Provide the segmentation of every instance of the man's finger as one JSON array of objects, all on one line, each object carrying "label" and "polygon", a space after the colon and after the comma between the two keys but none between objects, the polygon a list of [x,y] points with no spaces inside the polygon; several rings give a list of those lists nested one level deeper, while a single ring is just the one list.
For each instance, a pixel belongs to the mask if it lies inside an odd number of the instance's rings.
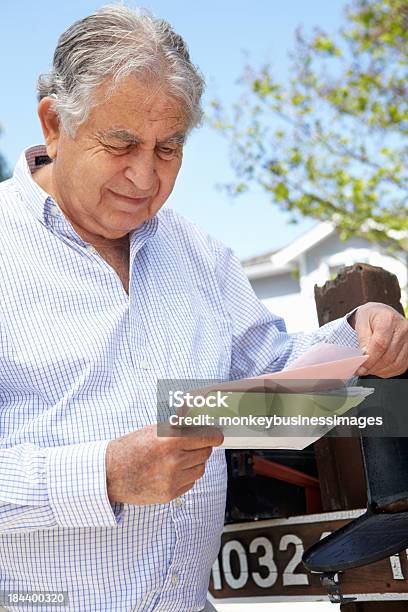
[{"label": "man's finger", "polygon": [[372,369],[370,373],[384,378],[388,377],[397,376],[408,370],[408,345],[402,341],[404,339],[400,338],[395,335],[389,349],[382,358]]},{"label": "man's finger", "polygon": [[206,463],[200,464],[181,471],[178,478],[178,482],[181,487],[186,486],[190,483],[194,483],[196,481],[204,475],[205,471]]},{"label": "man's finger", "polygon": [[179,445],[180,448],[187,450],[212,446],[212,447],[221,445],[223,441],[224,437],[220,429],[214,426],[191,426],[173,425],[167,422],[161,422],[156,425],[156,432],[159,438],[171,438],[180,440]]},{"label": "man's finger", "polygon": [[211,455],[213,448],[212,446],[204,447],[205,448],[187,450],[183,450],[182,463],[182,469],[187,469],[206,462]]},{"label": "man's finger", "polygon": [[[381,361],[388,350],[389,346],[391,330],[388,330],[388,335],[382,325],[378,328],[376,328],[370,338],[365,337],[364,346],[366,347],[366,351],[369,357],[359,369],[357,374],[364,374],[368,372],[373,373],[373,371],[377,365]],[[363,340],[359,342],[363,345]]]},{"label": "man's finger", "polygon": [[210,426],[192,427],[184,427],[183,430],[181,448],[186,450],[197,449],[212,446],[212,447],[221,445],[224,439],[222,432],[216,427]]},{"label": "man's finger", "polygon": [[186,493],[188,491],[194,486],[195,482],[195,481],[190,482],[192,483],[188,483],[181,487],[176,491],[176,493],[175,497],[179,497]]}]

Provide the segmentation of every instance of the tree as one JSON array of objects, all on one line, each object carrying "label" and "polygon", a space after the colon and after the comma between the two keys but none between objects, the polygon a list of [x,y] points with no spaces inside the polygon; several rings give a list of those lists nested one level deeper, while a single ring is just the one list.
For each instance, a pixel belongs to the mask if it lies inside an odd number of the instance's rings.
[{"label": "tree", "polygon": [[7,168],[6,167],[6,163],[3,156],[0,153],[0,182],[8,178]]},{"label": "tree", "polygon": [[406,245],[408,167],[408,0],[356,0],[345,8],[344,27],[334,37],[316,28],[309,36],[298,30],[287,85],[275,81],[272,66],[266,65],[257,70],[247,66],[243,79],[244,97],[227,113],[219,102],[213,102],[212,123],[230,140],[231,160],[237,179],[228,189],[234,194],[243,193],[253,184],[260,185],[282,209],[314,218],[333,221],[343,238],[358,234],[370,240],[387,242],[395,247]]},{"label": "tree", "polygon": [[[0,152],[0,182],[8,178],[8,171],[5,159],[4,158]],[[0,127],[0,135],[1,133],[1,125]]]}]

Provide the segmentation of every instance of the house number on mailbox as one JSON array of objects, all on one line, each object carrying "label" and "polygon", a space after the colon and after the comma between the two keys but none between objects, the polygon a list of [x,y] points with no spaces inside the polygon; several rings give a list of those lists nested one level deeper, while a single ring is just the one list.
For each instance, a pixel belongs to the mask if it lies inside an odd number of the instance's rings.
[{"label": "house number on mailbox", "polygon": [[[254,537],[245,547],[239,540],[233,539],[224,542],[221,548],[220,553],[212,568],[213,590],[222,590],[222,574],[227,586],[234,590],[243,589],[250,578],[259,588],[269,588],[274,586],[281,572],[283,587],[310,585],[309,576],[305,571],[301,563],[304,547],[303,541],[298,535],[291,533],[280,536],[278,549],[282,552],[289,550],[293,547],[294,552],[281,571],[274,558],[274,548],[271,540],[264,536]],[[396,554],[389,558],[393,580],[405,580],[400,556]],[[250,572],[248,554],[255,555],[257,567]],[[319,538],[322,539],[331,533],[325,530]],[[231,569],[234,563],[234,571]]]},{"label": "house number on mailbox", "polygon": [[[267,574],[256,571],[249,572],[248,556],[245,548],[239,540],[229,540],[223,544],[220,554],[224,578],[228,586],[233,589],[240,589],[244,587],[250,576],[256,585],[262,588],[272,587],[276,582],[280,574],[274,559],[274,552],[272,543],[268,538],[261,536],[250,541],[248,549],[250,554],[258,554],[264,552],[257,558],[258,568],[267,568]],[[290,545],[294,545],[295,552],[283,570],[282,581],[284,586],[303,585],[309,585],[309,578],[307,573],[293,573],[301,563],[304,548],[302,540],[296,534],[286,534],[281,537],[279,544],[279,551],[286,551]],[[222,589],[219,557],[214,564],[212,570],[213,583],[215,591]],[[231,562],[232,553],[238,560],[238,572],[232,573]]]}]

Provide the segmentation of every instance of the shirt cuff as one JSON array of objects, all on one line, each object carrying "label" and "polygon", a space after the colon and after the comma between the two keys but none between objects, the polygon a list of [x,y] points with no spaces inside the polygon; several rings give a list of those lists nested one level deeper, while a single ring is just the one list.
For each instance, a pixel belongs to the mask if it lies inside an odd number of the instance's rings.
[{"label": "shirt cuff", "polygon": [[332,330],[328,340],[330,343],[358,348],[360,348],[360,346],[357,332],[352,328],[348,321],[349,317],[357,310],[357,307],[343,317],[337,320],[337,324]]},{"label": "shirt cuff", "polygon": [[123,504],[110,502],[107,492],[106,469],[106,450],[110,440],[47,448],[46,457],[46,476],[50,505],[54,513],[58,525],[64,527],[115,527],[123,521]]}]

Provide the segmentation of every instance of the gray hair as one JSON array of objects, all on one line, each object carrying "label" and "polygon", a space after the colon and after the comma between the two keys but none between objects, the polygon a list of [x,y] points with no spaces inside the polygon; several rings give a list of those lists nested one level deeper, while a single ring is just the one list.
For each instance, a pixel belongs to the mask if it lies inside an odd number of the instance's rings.
[{"label": "gray hair", "polygon": [[39,77],[37,87],[39,100],[47,96],[55,97],[54,108],[58,114],[62,127],[73,136],[79,124],[84,122],[95,103],[93,92],[109,75],[112,80],[107,96],[112,94],[120,80],[131,74],[146,82],[164,84],[169,94],[182,102],[190,129],[198,125],[202,118],[201,99],[204,88],[204,80],[198,68],[191,62],[187,46],[181,36],[175,33],[167,21],[158,19],[143,9],[133,10],[122,5],[108,5],[70,26],[60,37],[54,54],[52,71]]}]

